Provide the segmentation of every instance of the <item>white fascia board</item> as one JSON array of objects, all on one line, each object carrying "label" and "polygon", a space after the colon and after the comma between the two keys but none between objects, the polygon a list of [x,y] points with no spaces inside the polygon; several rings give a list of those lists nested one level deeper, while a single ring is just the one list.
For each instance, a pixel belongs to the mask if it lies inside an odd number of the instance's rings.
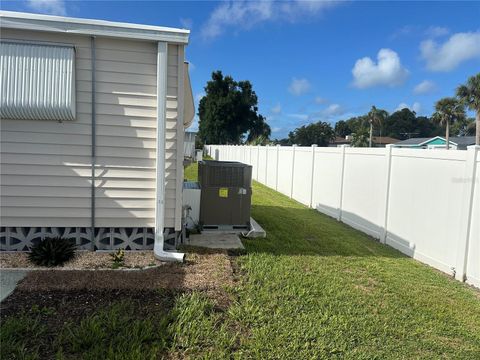
[{"label": "white fascia board", "polygon": [[90,19],[85,19],[35,14],[6,11],[0,11],[0,28],[6,28],[54,32],[101,36],[166,42],[171,43],[188,44],[190,30],[165,27],[98,20]]}]

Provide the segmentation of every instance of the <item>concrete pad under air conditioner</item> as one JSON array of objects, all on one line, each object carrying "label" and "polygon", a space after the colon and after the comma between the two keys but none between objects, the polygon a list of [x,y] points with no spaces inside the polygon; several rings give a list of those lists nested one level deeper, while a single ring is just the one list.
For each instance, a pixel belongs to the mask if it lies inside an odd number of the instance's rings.
[{"label": "concrete pad under air conditioner", "polygon": [[245,237],[252,238],[264,238],[266,237],[266,233],[264,229],[252,218],[250,218],[250,230],[241,234]]},{"label": "concrete pad under air conditioner", "polygon": [[233,233],[223,232],[210,231],[206,231],[199,234],[192,234],[186,242],[186,245],[216,249],[245,249],[240,239],[237,234]]}]

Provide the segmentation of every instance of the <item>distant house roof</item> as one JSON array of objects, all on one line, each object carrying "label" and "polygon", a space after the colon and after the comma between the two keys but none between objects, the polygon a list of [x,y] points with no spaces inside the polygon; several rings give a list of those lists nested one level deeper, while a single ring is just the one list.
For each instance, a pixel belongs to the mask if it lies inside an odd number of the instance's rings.
[{"label": "distant house roof", "polygon": [[[372,139],[374,144],[380,144],[384,145],[389,144],[394,144],[399,142],[400,140],[390,137],[379,137],[373,136]],[[339,145],[346,144],[350,144],[351,141],[351,137],[347,138],[339,137],[337,136],[334,140],[329,143]]]},{"label": "distant house roof", "polygon": [[339,144],[337,145],[344,144],[349,144],[351,140],[349,139],[348,139],[341,137],[336,136],[334,140],[329,143]]},{"label": "distant house roof", "polygon": [[401,141],[400,141],[395,145],[419,145],[424,143],[433,138],[411,138]]},{"label": "distant house roof", "polygon": [[372,139],[375,144],[394,144],[399,142],[401,140],[390,137],[379,137],[373,136]]},{"label": "distant house roof", "polygon": [[[446,143],[445,137],[435,136],[437,137],[421,138],[412,138],[402,141],[396,143],[396,146],[418,146],[429,145],[427,144],[436,140],[441,140]],[[450,137],[449,141],[451,144],[459,146],[467,146],[475,144],[475,136],[464,136],[456,137]]]}]

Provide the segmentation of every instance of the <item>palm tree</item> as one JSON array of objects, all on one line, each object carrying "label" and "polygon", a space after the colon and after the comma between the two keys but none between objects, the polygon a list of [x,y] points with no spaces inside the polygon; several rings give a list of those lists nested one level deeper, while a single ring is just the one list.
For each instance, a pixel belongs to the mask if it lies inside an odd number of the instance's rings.
[{"label": "palm tree", "polygon": [[476,112],[476,145],[480,145],[480,73],[479,73],[469,78],[466,85],[462,85],[457,88],[457,96],[460,100],[463,103],[471,110]]},{"label": "palm tree", "polygon": [[435,112],[432,116],[433,121],[441,125],[446,127],[446,149],[449,150],[449,139],[450,125],[457,121],[464,119],[466,115],[464,105],[455,98],[451,97],[441,99],[435,103]]},{"label": "palm tree", "polygon": [[368,140],[368,136],[367,129],[363,127],[362,127],[356,130],[356,132],[352,134],[352,139],[350,145],[353,147],[367,147],[369,143]]},{"label": "palm tree", "polygon": [[[369,141],[369,147],[372,147],[373,143],[372,141],[373,135],[373,125],[381,127],[379,128],[381,129],[386,118],[387,118],[388,114],[385,110],[379,109],[378,109],[374,106],[372,106],[372,107],[369,113],[368,112],[368,117],[370,126]],[[380,135],[381,137],[381,132]]]}]

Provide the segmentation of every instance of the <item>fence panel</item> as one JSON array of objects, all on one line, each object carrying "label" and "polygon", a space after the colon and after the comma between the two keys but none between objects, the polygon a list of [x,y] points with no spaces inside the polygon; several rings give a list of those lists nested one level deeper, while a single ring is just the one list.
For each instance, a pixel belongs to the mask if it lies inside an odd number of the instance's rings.
[{"label": "fence panel", "polygon": [[269,187],[273,189],[276,189],[277,177],[277,162],[278,148],[280,148],[276,146],[274,147],[268,147],[268,160],[266,166],[267,179],[265,184]]},{"label": "fence panel", "polygon": [[476,181],[474,185],[474,190],[472,202],[472,208],[470,228],[467,261],[466,278],[467,282],[477,287],[480,287],[480,153],[477,153],[476,168],[474,174],[474,181]]},{"label": "fence panel", "polygon": [[259,147],[255,146],[251,147],[250,148],[250,159],[252,167],[252,178],[258,181],[258,161],[259,151]]},{"label": "fence panel", "polygon": [[278,179],[278,191],[283,194],[289,196],[291,195],[291,181],[292,173],[293,151],[293,147],[281,147],[279,151],[279,156]]},{"label": "fence panel", "polygon": [[339,216],[340,204],[340,195],[342,179],[342,170],[343,166],[342,151],[339,147],[337,148],[319,148],[315,149],[314,177],[312,201],[312,207],[328,215],[336,218]]},{"label": "fence panel", "polygon": [[349,148],[345,148],[345,157],[342,201],[341,208],[341,220],[353,227],[379,239],[383,225],[383,218],[382,214],[385,195],[386,184],[385,149]]},{"label": "fence panel", "polygon": [[462,176],[464,172],[466,152],[441,150],[416,152],[416,150],[393,151],[387,230],[387,243],[408,255],[427,263],[449,274],[455,266],[458,236],[460,227],[460,221],[464,184],[454,179]]},{"label": "fence panel", "polygon": [[305,147],[297,147],[295,150],[295,154],[293,187],[292,198],[300,202],[305,205],[310,206],[311,183],[312,179],[312,149]]},{"label": "fence panel", "polygon": [[257,179],[260,183],[265,184],[266,176],[266,172],[265,174],[266,169],[267,157],[267,147],[261,146],[263,147],[259,147],[258,166],[258,175]]}]

